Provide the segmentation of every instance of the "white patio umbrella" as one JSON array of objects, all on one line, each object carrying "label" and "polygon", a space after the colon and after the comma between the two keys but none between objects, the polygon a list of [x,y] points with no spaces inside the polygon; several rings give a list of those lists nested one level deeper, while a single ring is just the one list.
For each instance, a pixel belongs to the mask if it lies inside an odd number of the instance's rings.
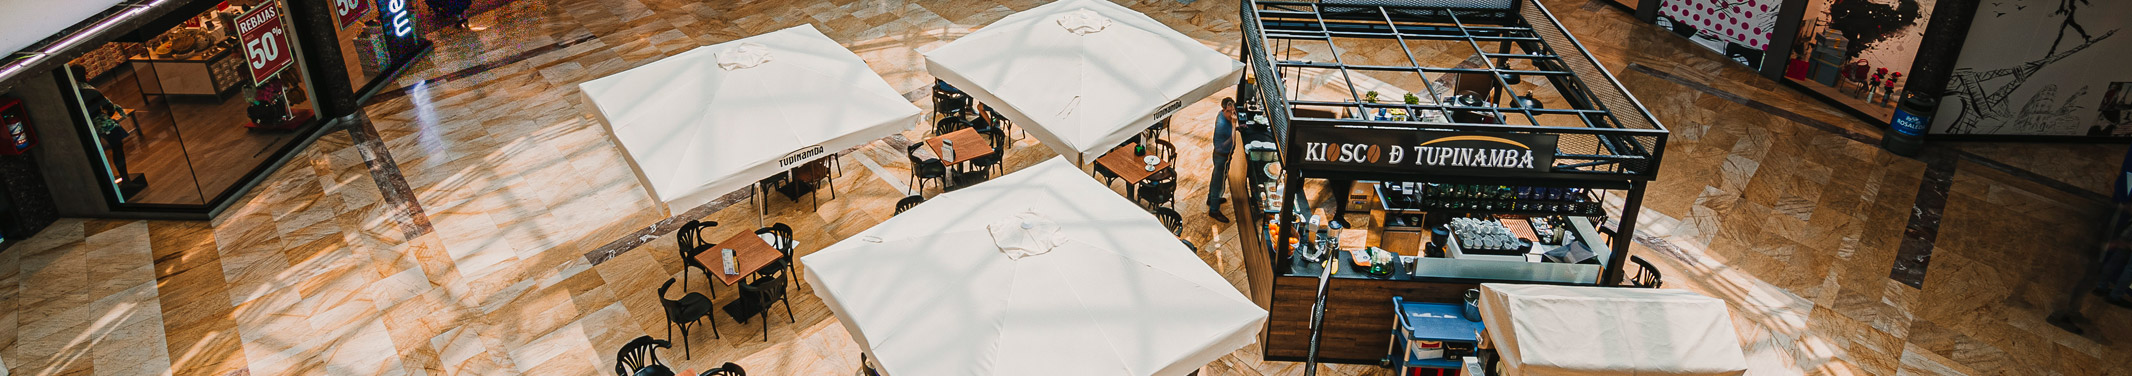
[{"label": "white patio umbrella", "polygon": [[1503,376],[1586,376],[1613,375],[1734,376],[1746,373],[1746,362],[1724,301],[1684,290],[1504,284],[1482,284],[1479,308],[1486,327],[1485,332],[1500,356]]},{"label": "white patio umbrella", "polygon": [[1178,110],[1238,81],[1243,64],[1131,9],[1103,0],[1063,0],[1013,14],[925,54],[928,72],[989,106],[1059,153],[1078,163],[1085,163]]},{"label": "white patio umbrella", "polygon": [[893,90],[863,60],[808,24],[699,48],[580,85],[647,189],[673,213],[682,212],[779,172],[906,129],[914,125],[921,111]]},{"label": "white patio umbrella", "polygon": [[1091,179],[1064,159],[1056,158],[1018,172],[939,196],[848,239],[802,258],[806,279],[855,340],[888,373],[898,375],[1182,375],[1253,342],[1268,315],[1186,248],[1152,216]]}]

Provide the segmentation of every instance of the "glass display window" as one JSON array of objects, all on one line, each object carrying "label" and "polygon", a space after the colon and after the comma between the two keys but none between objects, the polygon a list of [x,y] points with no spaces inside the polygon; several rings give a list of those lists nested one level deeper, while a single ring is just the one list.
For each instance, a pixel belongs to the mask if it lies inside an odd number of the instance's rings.
[{"label": "glass display window", "polygon": [[117,203],[133,205],[211,205],[247,181],[319,126],[314,91],[296,40],[287,26],[293,24],[283,0],[248,1],[225,1],[143,42],[111,42],[71,62],[60,74],[74,85],[92,150],[90,157],[109,180]]}]

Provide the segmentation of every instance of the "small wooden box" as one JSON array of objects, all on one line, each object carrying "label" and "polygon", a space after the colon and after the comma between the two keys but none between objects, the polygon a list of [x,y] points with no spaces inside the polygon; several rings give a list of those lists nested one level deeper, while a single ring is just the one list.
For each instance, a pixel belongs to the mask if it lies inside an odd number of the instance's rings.
[{"label": "small wooden box", "polygon": [[1380,208],[1376,191],[1377,182],[1360,181],[1356,181],[1352,186],[1349,192],[1342,201],[1345,206],[1345,211],[1362,212]]},{"label": "small wooden box", "polygon": [[1403,256],[1421,256],[1421,247],[1428,235],[1424,229],[1419,227],[1385,227],[1380,243],[1383,249]]}]

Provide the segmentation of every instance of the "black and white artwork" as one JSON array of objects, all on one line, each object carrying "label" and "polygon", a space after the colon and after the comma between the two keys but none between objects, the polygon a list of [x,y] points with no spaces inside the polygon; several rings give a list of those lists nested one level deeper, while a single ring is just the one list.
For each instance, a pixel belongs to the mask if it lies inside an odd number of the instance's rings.
[{"label": "black and white artwork", "polygon": [[2111,137],[2119,137],[2132,136],[2132,82],[2114,82],[2109,84],[2097,112],[2096,120],[2087,132],[2086,136]]},{"label": "black and white artwork", "polygon": [[1932,132],[1944,134],[2086,136],[2124,136],[2127,111],[2132,70],[2124,69],[2124,60],[2132,57],[2132,38],[2114,38],[2119,29],[2132,25],[2132,2],[2075,0],[1987,0],[1981,5],[1933,121]]}]

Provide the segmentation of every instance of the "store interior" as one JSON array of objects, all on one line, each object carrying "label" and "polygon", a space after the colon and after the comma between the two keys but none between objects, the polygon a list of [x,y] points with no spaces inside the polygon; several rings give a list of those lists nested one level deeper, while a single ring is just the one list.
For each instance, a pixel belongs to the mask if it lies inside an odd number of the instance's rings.
[{"label": "store interior", "polygon": [[[300,68],[286,69],[266,82],[270,89],[263,93],[248,75],[243,52],[232,47],[238,42],[229,22],[244,9],[226,2],[160,33],[144,30],[134,33],[147,38],[144,42],[113,41],[71,62],[80,76],[118,108],[118,125],[126,130],[124,138],[108,132],[95,132],[107,168],[124,203],[201,205],[230,190],[302,133],[295,130],[315,126],[315,112]],[[263,125],[254,122],[254,109],[280,122]]]}]

